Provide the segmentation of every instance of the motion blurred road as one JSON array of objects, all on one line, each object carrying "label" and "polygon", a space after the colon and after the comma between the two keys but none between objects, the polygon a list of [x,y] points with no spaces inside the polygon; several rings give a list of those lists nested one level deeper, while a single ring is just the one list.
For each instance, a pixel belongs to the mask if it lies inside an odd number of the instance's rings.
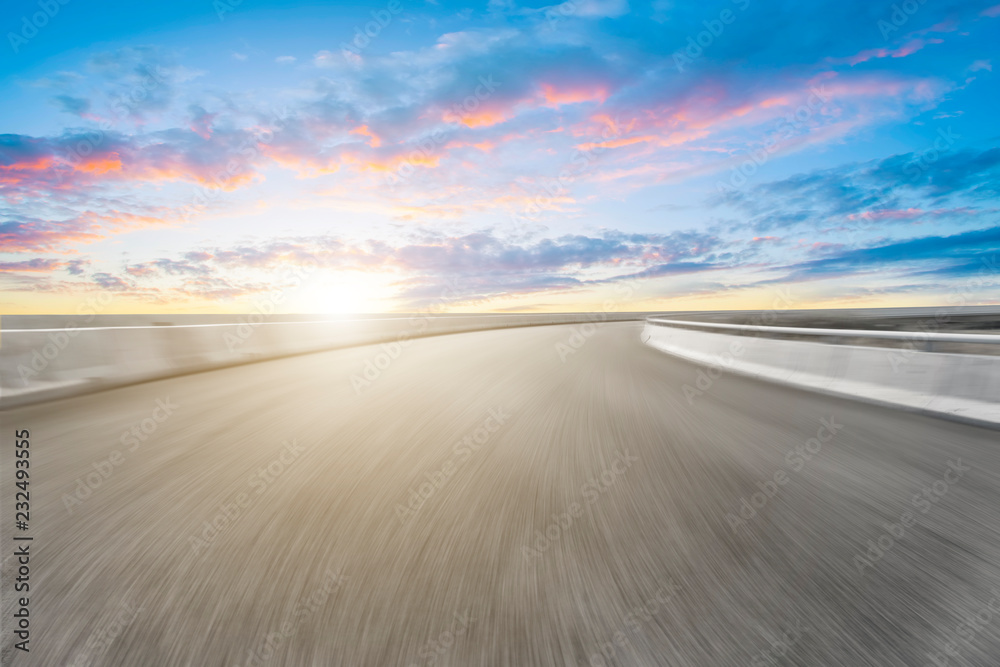
[{"label": "motion blurred road", "polygon": [[[30,429],[32,454],[32,653],[13,651],[5,635],[4,659],[14,665],[679,665],[996,665],[1000,660],[1000,454],[997,432],[805,392],[733,375],[700,378],[698,367],[649,348],[640,341],[641,323],[608,323],[588,338],[573,338],[573,326],[545,326],[434,337],[415,341],[365,386],[362,373],[383,349],[375,346],[319,353],[158,381],[2,413],[4,430]],[[4,476],[14,467],[5,446]],[[5,583],[15,564],[6,558]]]}]

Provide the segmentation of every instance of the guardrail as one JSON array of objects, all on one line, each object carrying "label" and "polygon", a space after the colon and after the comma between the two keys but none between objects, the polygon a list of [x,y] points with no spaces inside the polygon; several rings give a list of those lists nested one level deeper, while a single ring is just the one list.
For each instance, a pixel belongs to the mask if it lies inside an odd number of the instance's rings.
[{"label": "guardrail", "polygon": [[[1000,335],[910,331],[884,331],[727,324],[648,317],[643,332],[643,342],[661,351],[688,360],[700,367],[684,393],[691,405],[695,396],[711,389],[711,380],[729,372],[825,393],[996,428],[1000,426]],[[950,347],[948,351],[926,349],[931,346]],[[889,346],[874,344],[878,341],[889,342]]]},{"label": "guardrail", "polygon": [[[99,316],[97,322],[88,322],[88,318],[68,316],[4,316],[4,323],[16,322],[21,327],[0,329],[0,410],[174,375],[204,371],[251,362],[354,346],[385,345],[395,350],[415,339],[429,336],[518,327],[644,319],[648,313],[611,313],[588,313],[449,315],[420,314],[398,317],[343,318],[323,320],[264,321],[265,317],[240,316],[240,322],[119,324],[126,316]],[[133,316],[137,321],[148,320],[153,316]]]},{"label": "guardrail", "polygon": [[934,343],[1000,345],[1000,334],[976,334],[910,331],[887,331],[852,329],[841,329],[747,325],[685,321],[660,318],[647,318],[647,322],[655,325],[720,332],[734,332],[744,335],[751,333],[761,333],[773,338],[784,338],[811,337],[823,339],[826,343],[843,344],[849,339],[873,339],[895,341],[912,345],[916,342],[922,343],[925,351],[933,351]]}]

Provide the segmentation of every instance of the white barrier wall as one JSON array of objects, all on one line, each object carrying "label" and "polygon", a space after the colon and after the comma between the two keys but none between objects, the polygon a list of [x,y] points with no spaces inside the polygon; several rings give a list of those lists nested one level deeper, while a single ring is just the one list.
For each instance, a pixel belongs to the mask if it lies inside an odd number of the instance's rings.
[{"label": "white barrier wall", "polygon": [[[541,314],[456,316],[408,316],[313,322],[298,321],[286,322],[260,321],[256,323],[151,325],[158,318],[147,316],[103,316],[82,325],[83,318],[62,316],[6,316],[0,334],[0,407],[6,408],[130,383],[271,358],[349,346],[380,343],[393,344],[425,336],[501,328],[583,322],[644,319],[645,314],[622,313]],[[172,319],[193,322],[191,316]],[[133,327],[126,322],[143,322]]]},{"label": "white barrier wall", "polygon": [[986,425],[1000,425],[1000,356],[923,352],[911,348],[871,347],[726,334],[646,323],[642,338],[652,347],[702,365],[717,378],[719,373],[733,372],[819,391]]}]

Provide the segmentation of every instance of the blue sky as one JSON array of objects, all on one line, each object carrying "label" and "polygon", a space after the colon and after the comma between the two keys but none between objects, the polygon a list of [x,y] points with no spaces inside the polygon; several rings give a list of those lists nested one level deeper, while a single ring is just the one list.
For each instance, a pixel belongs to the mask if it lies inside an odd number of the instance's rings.
[{"label": "blue sky", "polygon": [[322,5],[226,0],[150,4],[41,1],[9,4],[0,23],[0,292],[0,313],[71,312],[98,294],[112,294],[108,312],[244,312],[270,300],[287,312],[622,310],[765,308],[779,300],[797,307],[996,304],[1000,143],[997,127],[1000,6],[990,2],[820,2],[567,0],[564,4],[388,2]]}]

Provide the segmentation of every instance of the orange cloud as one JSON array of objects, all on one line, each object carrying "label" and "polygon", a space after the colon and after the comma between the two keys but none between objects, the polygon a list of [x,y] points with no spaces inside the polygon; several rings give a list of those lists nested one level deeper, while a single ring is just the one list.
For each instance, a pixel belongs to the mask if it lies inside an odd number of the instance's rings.
[{"label": "orange cloud", "polygon": [[415,151],[409,155],[401,154],[382,160],[362,159],[356,156],[347,156],[345,161],[361,165],[360,169],[381,172],[393,172],[399,170],[404,164],[433,168],[439,166],[441,157],[437,155],[428,155],[419,151]]},{"label": "orange cloud", "polygon": [[110,171],[120,171],[122,168],[122,163],[118,153],[113,152],[104,157],[97,157],[90,161],[82,163],[76,166],[76,170],[83,172],[97,175],[106,173]]},{"label": "orange cloud", "polygon": [[608,98],[608,92],[605,86],[597,84],[589,86],[575,87],[569,87],[558,89],[553,84],[543,83],[540,86],[543,100],[542,105],[551,108],[557,108],[563,105],[587,102],[595,102],[602,103]]},{"label": "orange cloud", "polygon": [[31,172],[42,172],[51,169],[54,165],[54,161],[52,157],[46,156],[40,156],[35,158],[21,161],[6,165],[0,165],[0,183],[12,185],[31,180],[35,177]]},{"label": "orange cloud", "polygon": [[454,140],[445,144],[444,149],[446,151],[454,149],[467,148],[471,147],[483,152],[490,153],[497,145],[492,141],[486,140],[476,143]]},{"label": "orange cloud", "polygon": [[351,130],[351,134],[369,137],[369,145],[374,148],[380,147],[382,144],[381,138],[371,131],[367,125],[361,125]]},{"label": "orange cloud", "polygon": [[585,143],[577,145],[576,148],[582,151],[589,151],[595,148],[616,148],[641,143],[655,142],[658,138],[652,135],[637,136],[616,139],[603,142]]},{"label": "orange cloud", "polygon": [[298,178],[313,178],[338,172],[340,168],[339,163],[301,156],[290,150],[284,149],[269,145],[265,145],[260,148],[266,156],[281,167],[295,172]]},{"label": "orange cloud", "polygon": [[481,110],[483,111],[469,113],[459,116],[450,111],[446,112],[442,118],[447,122],[458,122],[470,128],[487,127],[502,123],[512,118],[514,114],[501,111],[491,110]]}]

